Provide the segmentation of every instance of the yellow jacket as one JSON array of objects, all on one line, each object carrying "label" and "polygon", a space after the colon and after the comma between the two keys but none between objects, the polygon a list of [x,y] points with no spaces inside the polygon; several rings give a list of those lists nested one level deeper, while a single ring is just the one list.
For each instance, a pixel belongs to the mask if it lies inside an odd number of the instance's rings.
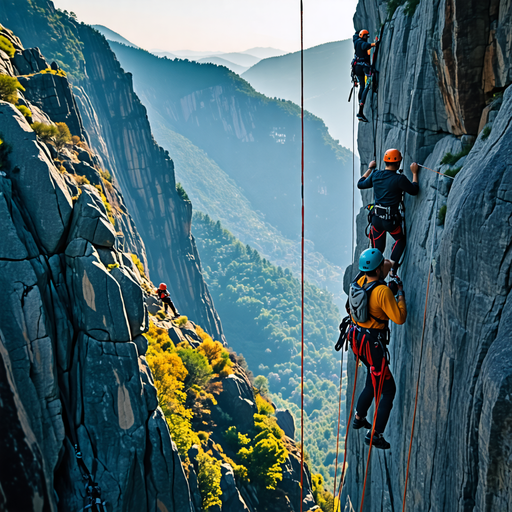
[{"label": "yellow jacket", "polygon": [[[391,290],[386,286],[378,286],[371,292],[369,303],[369,313],[374,317],[381,319],[386,323],[388,319],[400,325],[405,323],[407,315],[406,305],[404,300],[397,302]],[[366,322],[357,324],[362,327],[372,329],[384,329],[385,325],[377,321],[371,318]],[[357,281],[360,286],[363,286],[366,276],[363,276]]]}]

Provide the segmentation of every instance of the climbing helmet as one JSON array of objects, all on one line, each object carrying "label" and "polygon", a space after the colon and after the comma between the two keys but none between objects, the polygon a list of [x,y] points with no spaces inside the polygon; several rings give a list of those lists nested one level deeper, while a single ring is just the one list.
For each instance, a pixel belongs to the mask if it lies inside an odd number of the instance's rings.
[{"label": "climbing helmet", "polygon": [[166,284],[165,283],[161,283],[159,286],[159,290],[166,290],[167,288]]},{"label": "climbing helmet", "polygon": [[368,272],[372,271],[376,269],[381,265],[384,260],[383,255],[380,250],[373,248],[369,248],[362,252],[359,259],[359,270],[363,272]]},{"label": "climbing helmet", "polygon": [[398,162],[402,161],[402,156],[399,150],[395,149],[388,149],[385,153],[384,157],[384,161],[387,162]]},{"label": "climbing helmet", "polygon": [[366,36],[369,36],[369,31],[365,29],[364,29],[359,32],[359,38],[362,38]]}]

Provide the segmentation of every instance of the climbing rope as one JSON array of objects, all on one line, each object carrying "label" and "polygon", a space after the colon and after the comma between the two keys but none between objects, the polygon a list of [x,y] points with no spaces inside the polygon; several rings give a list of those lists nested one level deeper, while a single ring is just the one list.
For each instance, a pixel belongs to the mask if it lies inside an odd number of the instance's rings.
[{"label": "climbing rope", "polygon": [[302,220],[301,239],[301,464],[300,487],[300,512],[303,512],[303,501],[302,497],[303,489],[304,459],[304,273],[304,259],[305,237],[304,196],[304,92],[303,39],[303,0],[300,0],[300,20],[301,42],[301,202],[301,216]]},{"label": "climbing rope", "polygon": [[342,471],[338,493],[338,497],[340,497],[343,489],[346,465],[347,449],[347,441],[348,437],[349,429],[352,419],[354,403],[358,372],[359,366],[359,354],[356,357],[356,367],[354,377],[354,384],[352,393],[350,410],[346,428],[346,431],[344,445],[344,458],[342,467]]},{"label": "climbing rope", "polygon": [[[420,347],[420,354],[418,366],[418,374],[416,386],[415,400],[411,430],[410,439],[407,462],[406,474],[404,487],[403,504],[402,512],[405,512],[406,506],[406,496],[409,473],[410,461],[415,424],[415,420],[419,393],[419,388],[421,373],[421,368],[423,355],[424,339],[426,322],[426,318],[428,307],[428,303],[430,284],[430,280],[432,272],[432,263],[434,247],[435,233],[435,227],[432,236],[431,252],[429,264],[427,284],[423,320]],[[436,187],[434,212],[437,208],[437,185]],[[435,226],[434,223],[431,225]]]},{"label": "climbing rope", "polygon": [[340,372],[339,395],[339,406],[338,413],[337,430],[336,447],[335,470],[334,478],[333,495],[334,499],[336,496],[336,492],[337,472],[338,466],[339,444],[340,431],[341,417],[341,407],[342,387],[343,365],[343,347],[340,351],[341,359]]},{"label": "climbing rope", "polygon": [[[351,259],[353,258],[355,250],[355,100],[355,93],[352,103],[353,103],[353,122],[352,145],[352,191],[351,234]],[[343,349],[341,349],[341,363],[340,374],[339,397],[339,406],[337,432],[337,434],[335,468],[333,494],[334,500],[336,497],[336,488],[338,464],[339,448],[340,427],[341,421],[341,405],[342,387],[343,365]],[[346,447],[347,437],[345,437],[345,454],[346,452]],[[348,433],[350,421],[346,428]],[[352,91],[349,97],[349,102],[352,95]],[[355,394],[353,392],[352,402]],[[352,89],[354,91],[354,85]]]},{"label": "climbing rope", "polygon": [[420,167],[431,171],[441,176],[454,180],[455,178],[439,172],[425,166],[418,164],[416,164]]},{"label": "climbing rope", "polygon": [[375,430],[375,425],[377,417],[378,409],[382,392],[383,385],[385,378],[385,372],[387,369],[386,359],[386,355],[384,353],[381,368],[378,390],[377,394],[375,392],[376,390],[374,385],[375,402],[375,406],[374,415],[372,426],[372,431],[370,439],[370,443],[368,453],[364,481],[363,485],[361,502],[359,510],[363,511],[364,500],[365,496],[365,490],[367,481],[368,471],[370,463],[370,459],[373,445],[373,441]]}]

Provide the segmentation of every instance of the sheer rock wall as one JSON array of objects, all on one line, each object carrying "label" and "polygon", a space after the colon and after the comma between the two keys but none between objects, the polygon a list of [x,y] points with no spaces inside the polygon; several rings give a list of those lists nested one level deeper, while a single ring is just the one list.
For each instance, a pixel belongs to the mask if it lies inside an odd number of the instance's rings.
[{"label": "sheer rock wall", "polygon": [[[104,37],[92,27],[79,23],[71,18],[65,18],[65,30],[80,43],[84,60],[80,61],[82,78],[73,79],[74,97],[92,147],[100,159],[102,166],[111,172],[118,181],[128,208],[140,234],[146,243],[147,253],[140,256],[155,281],[166,282],[178,309],[187,310],[189,315],[217,339],[225,341],[220,320],[201,274],[200,260],[190,231],[192,210],[190,203],[182,200],[177,193],[174,172],[174,165],[167,152],[157,145],[152,136],[145,108],[133,90],[131,75],[124,72]],[[41,32],[52,33],[50,18],[56,13],[52,1],[33,0],[32,4],[45,14],[35,22],[33,7],[25,1],[0,0],[2,23],[18,35],[25,46],[38,46]],[[61,105],[53,109],[46,96],[41,96],[42,101],[34,103],[54,115],[56,122],[61,120],[58,116]]]},{"label": "sheer rock wall", "polygon": [[[411,17],[400,6],[387,22],[387,1],[360,0],[354,20],[356,30],[368,28],[373,35],[385,24],[378,62],[380,81],[378,94],[369,97],[365,112],[371,123],[359,127],[358,141],[363,173],[372,158],[380,162],[386,149],[396,147],[405,154],[404,168],[410,178],[409,165],[413,160],[440,172],[461,167],[453,180],[421,168],[419,196],[406,198],[408,243],[400,274],[404,281],[408,310],[406,325],[392,327],[391,366],[398,389],[385,437],[392,443],[389,452],[373,450],[364,511],[401,510],[418,370],[428,274],[432,264],[426,318],[418,403],[407,494],[407,511],[512,511],[511,473],[512,419],[512,367],[510,295],[511,243],[510,231],[512,176],[512,90],[508,87],[512,81],[510,57],[511,2],[502,1],[421,0]],[[351,430],[348,442],[348,471],[344,494],[356,507],[361,498],[367,450],[363,442],[364,434]],[[354,261],[369,244],[364,234],[367,214],[360,212],[357,221],[357,247]],[[471,146],[471,152],[450,166],[440,162],[449,151],[454,155]],[[354,362],[349,356],[349,390],[353,386]],[[345,288],[356,270],[350,268],[345,275]],[[363,204],[373,201],[369,193],[363,193]]]}]

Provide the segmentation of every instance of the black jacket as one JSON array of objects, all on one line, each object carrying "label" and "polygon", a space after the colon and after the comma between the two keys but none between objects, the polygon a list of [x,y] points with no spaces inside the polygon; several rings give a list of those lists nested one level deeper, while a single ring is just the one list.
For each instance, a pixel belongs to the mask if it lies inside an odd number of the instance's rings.
[{"label": "black jacket", "polygon": [[399,205],[403,198],[403,193],[405,192],[411,195],[417,195],[419,191],[419,187],[417,183],[411,182],[405,175],[389,170],[374,170],[368,178],[361,177],[357,185],[359,189],[368,189],[374,187],[375,204],[386,207]]},{"label": "black jacket", "polygon": [[370,56],[367,51],[372,48],[371,43],[365,41],[359,37],[357,32],[353,37],[355,56],[359,59],[370,65]]}]

